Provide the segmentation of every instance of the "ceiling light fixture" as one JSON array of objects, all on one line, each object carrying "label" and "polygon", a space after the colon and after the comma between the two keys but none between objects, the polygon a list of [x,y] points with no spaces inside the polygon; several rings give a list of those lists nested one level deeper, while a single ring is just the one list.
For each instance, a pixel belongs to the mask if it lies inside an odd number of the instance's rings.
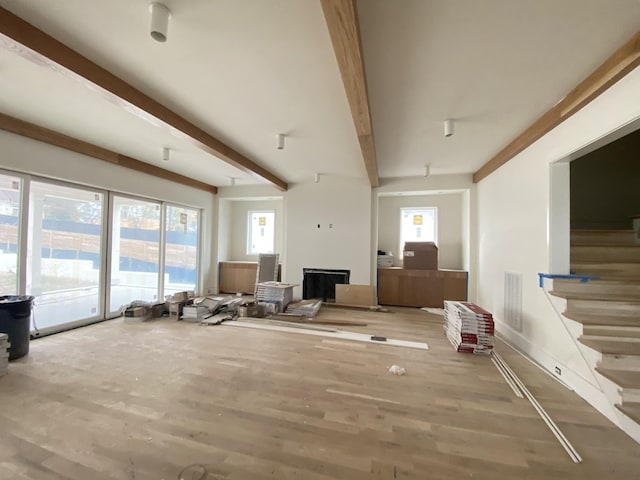
[{"label": "ceiling light fixture", "polygon": [[166,147],[163,147],[162,150],[162,160],[165,161],[169,161],[170,159],[170,148]]},{"label": "ceiling light fixture", "polygon": [[149,5],[149,9],[151,14],[150,27],[150,34],[153,39],[158,42],[163,43],[167,42],[169,20],[171,16],[171,11],[163,3],[154,2]]},{"label": "ceiling light fixture", "polygon": [[444,136],[448,138],[452,136],[454,133],[454,122],[452,119],[448,119],[444,121]]},{"label": "ceiling light fixture", "polygon": [[285,134],[279,133],[277,136],[277,149],[279,150],[283,150],[284,148],[285,138]]}]

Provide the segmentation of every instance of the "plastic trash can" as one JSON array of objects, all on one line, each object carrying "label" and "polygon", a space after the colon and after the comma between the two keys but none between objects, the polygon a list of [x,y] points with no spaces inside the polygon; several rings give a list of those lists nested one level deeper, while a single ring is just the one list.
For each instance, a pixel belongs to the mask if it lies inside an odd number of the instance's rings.
[{"label": "plastic trash can", "polygon": [[34,296],[17,296],[0,296],[0,332],[8,334],[8,339],[11,345],[9,348],[9,360],[13,360],[26,355],[29,351],[30,331],[32,308]]}]

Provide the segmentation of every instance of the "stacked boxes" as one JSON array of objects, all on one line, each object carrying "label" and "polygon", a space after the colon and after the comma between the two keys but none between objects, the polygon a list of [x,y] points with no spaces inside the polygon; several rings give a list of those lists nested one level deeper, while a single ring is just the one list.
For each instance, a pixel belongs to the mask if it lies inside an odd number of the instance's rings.
[{"label": "stacked boxes", "polygon": [[177,319],[181,318],[183,314],[183,308],[185,305],[189,305],[193,303],[193,292],[183,291],[185,292],[178,292],[172,295],[171,299],[167,301],[167,305],[170,317]]},{"label": "stacked boxes", "polygon": [[257,283],[256,288],[255,299],[259,304],[263,304],[267,313],[275,314],[283,312],[291,301],[293,297],[293,289],[296,285],[273,281]]},{"label": "stacked boxes", "polygon": [[470,302],[452,301],[445,301],[445,320],[444,329],[447,337],[457,351],[478,354],[490,354],[494,345],[494,323],[492,314],[478,306]]}]

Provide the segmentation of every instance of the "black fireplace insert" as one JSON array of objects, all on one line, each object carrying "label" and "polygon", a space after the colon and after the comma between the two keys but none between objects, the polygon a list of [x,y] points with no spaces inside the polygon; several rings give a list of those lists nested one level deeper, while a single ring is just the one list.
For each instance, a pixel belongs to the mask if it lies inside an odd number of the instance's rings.
[{"label": "black fireplace insert", "polygon": [[349,284],[350,270],[333,269],[303,268],[303,299],[309,299],[318,298],[324,301],[335,301],[335,284]]}]

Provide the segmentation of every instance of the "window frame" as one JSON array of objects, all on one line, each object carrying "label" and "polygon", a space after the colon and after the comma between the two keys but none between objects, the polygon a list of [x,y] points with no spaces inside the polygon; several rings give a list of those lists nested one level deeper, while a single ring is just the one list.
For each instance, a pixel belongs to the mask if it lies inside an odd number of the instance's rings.
[{"label": "window frame", "polygon": [[403,232],[403,217],[405,213],[416,212],[433,211],[433,240],[423,240],[426,242],[433,241],[437,246],[438,242],[438,207],[432,206],[428,207],[400,207],[399,222],[399,251],[401,255],[404,248],[404,243],[407,241],[418,241],[416,240],[405,240]]},{"label": "window frame", "polygon": [[[276,230],[275,226],[276,220],[276,211],[273,209],[261,209],[257,210],[247,210],[247,220],[246,243],[246,255],[251,256],[257,256],[262,253],[272,254],[275,253],[276,245]],[[252,235],[253,231],[252,224],[252,219],[254,214],[261,214],[261,213],[273,215],[273,226],[272,247],[271,251],[253,251],[252,246]]]}]

